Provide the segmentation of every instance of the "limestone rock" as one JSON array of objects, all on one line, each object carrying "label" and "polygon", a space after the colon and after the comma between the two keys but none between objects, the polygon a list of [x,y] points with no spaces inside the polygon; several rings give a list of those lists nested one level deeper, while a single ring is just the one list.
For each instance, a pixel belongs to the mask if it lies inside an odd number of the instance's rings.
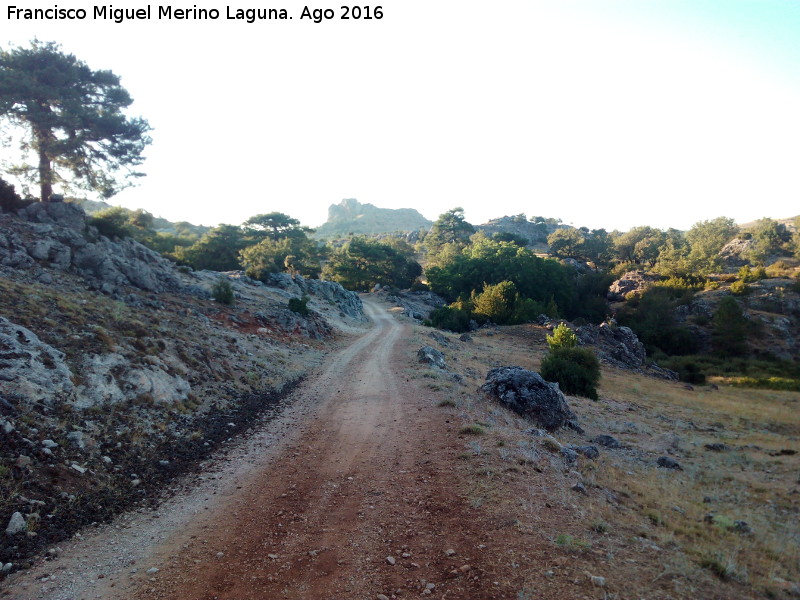
[{"label": "limestone rock", "polygon": [[607,295],[608,301],[624,301],[627,294],[632,293],[641,293],[654,282],[658,280],[657,276],[647,274],[642,271],[630,271],[625,273],[617,280],[610,285]]},{"label": "limestone rock", "polygon": [[30,400],[50,403],[56,395],[69,394],[73,391],[72,373],[64,361],[65,355],[60,351],[41,341],[36,334],[24,327],[13,323],[4,317],[0,317],[0,392]]},{"label": "limestone rock", "polygon": [[425,346],[418,350],[417,354],[419,362],[430,365],[436,368],[444,370],[446,369],[446,364],[444,356],[440,351],[430,346]]},{"label": "limestone rock", "polygon": [[576,418],[567,403],[557,384],[545,381],[538,373],[514,366],[494,368],[487,375],[486,382],[480,389],[494,398],[500,403],[531,420],[539,426],[549,430],[553,430],[564,425],[568,420]]}]

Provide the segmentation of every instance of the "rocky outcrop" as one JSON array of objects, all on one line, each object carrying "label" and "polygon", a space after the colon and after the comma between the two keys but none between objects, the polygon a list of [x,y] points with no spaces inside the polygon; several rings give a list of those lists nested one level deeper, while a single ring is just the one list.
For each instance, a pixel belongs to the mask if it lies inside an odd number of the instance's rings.
[{"label": "rocky outcrop", "polygon": [[[99,235],[95,228],[88,225],[85,214],[81,208],[69,203],[34,203],[19,211],[18,215],[0,215],[0,265],[19,270],[40,270],[44,267],[58,271],[73,270],[86,278],[92,287],[109,294],[121,292],[124,285],[152,292],[177,291],[181,286],[173,264],[156,253],[130,238],[115,242]],[[40,273],[41,277],[51,279],[50,274]]]},{"label": "rocky outcrop", "polygon": [[313,279],[306,279],[299,275],[293,276],[287,273],[273,273],[268,276],[266,284],[287,291],[291,296],[298,297],[305,295],[311,295],[332,305],[336,305],[345,316],[362,321],[366,320],[363,311],[363,303],[356,292],[348,291],[336,282]]},{"label": "rocky outcrop", "polygon": [[509,233],[524,239],[531,245],[538,243],[546,243],[548,235],[558,228],[557,224],[534,223],[526,219],[524,214],[514,216],[504,216],[500,218],[493,219],[484,224],[476,226],[476,230],[484,232],[489,237],[499,233]]},{"label": "rocky outcrop", "polygon": [[486,381],[480,389],[501,404],[531,420],[540,427],[549,430],[557,429],[576,417],[569,407],[557,383],[546,382],[538,373],[514,366],[494,368],[487,374]]},{"label": "rocky outcrop", "polygon": [[646,351],[642,343],[630,328],[611,325],[604,323],[598,326],[590,324],[579,327],[575,331],[580,345],[594,345],[598,357],[608,363],[622,368],[637,369],[645,364]]},{"label": "rocky outcrop", "polygon": [[[405,315],[416,320],[422,320],[429,317],[431,311],[446,304],[445,300],[433,292],[427,291],[420,291],[408,292],[404,291],[390,294],[386,296],[386,301],[402,308]],[[386,287],[376,293],[385,293]]]},{"label": "rocky outcrop", "polygon": [[630,271],[625,273],[617,280],[610,285],[607,295],[607,299],[612,302],[619,301],[624,301],[626,296],[631,293],[640,293],[659,279],[657,276],[648,274],[642,271]]},{"label": "rocky outcrop", "polygon": [[254,313],[256,318],[268,334],[277,331],[288,336],[297,336],[320,340],[330,336],[333,330],[329,323],[319,314],[311,312],[307,315],[302,315],[287,309],[277,309]]},{"label": "rocky outcrop", "polygon": [[752,239],[745,239],[735,238],[723,246],[719,253],[724,262],[727,267],[737,268],[749,263],[746,257],[749,250],[752,245]]},{"label": "rocky outcrop", "polygon": [[81,365],[81,384],[77,389],[72,405],[82,409],[109,404],[117,404],[130,400],[157,403],[168,405],[185,400],[191,391],[191,387],[188,381],[176,374],[170,374],[171,369],[156,357],[151,358],[152,365],[133,367],[125,357],[117,353],[85,356]]},{"label": "rocky outcrop", "polygon": [[379,208],[371,204],[363,204],[354,199],[344,199],[337,205],[330,205],[328,212],[328,220],[314,231],[317,237],[331,237],[347,235],[351,233],[358,234],[373,234],[390,233],[398,231],[408,232],[421,229],[428,229],[432,223],[420,214],[417,210],[408,208],[398,209]]},{"label": "rocky outcrop", "polygon": [[72,381],[73,374],[64,361],[64,353],[41,341],[37,335],[24,327],[13,323],[4,317],[0,317],[0,391],[2,395],[11,398],[47,404],[51,403],[56,397],[71,393],[74,388]]}]

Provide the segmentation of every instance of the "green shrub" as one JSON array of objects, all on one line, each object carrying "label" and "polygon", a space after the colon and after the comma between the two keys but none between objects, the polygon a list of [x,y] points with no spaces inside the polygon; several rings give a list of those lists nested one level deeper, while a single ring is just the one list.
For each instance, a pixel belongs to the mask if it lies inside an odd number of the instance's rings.
[{"label": "green shrub", "polygon": [[474,296],[472,300],[475,314],[481,315],[497,324],[507,324],[510,322],[518,295],[516,285],[510,281],[503,281],[494,285],[490,284],[485,284],[482,292]]},{"label": "green shrub", "polygon": [[562,348],[552,350],[542,361],[540,371],[541,376],[548,381],[558,383],[562,391],[568,394],[583,396],[594,400],[598,399],[596,386],[600,379],[599,361],[591,350],[584,348]]},{"label": "green shrub", "polygon": [[573,348],[577,346],[578,340],[574,332],[565,323],[561,323],[553,329],[553,335],[547,335],[546,338],[550,351],[567,348]]},{"label": "green shrub", "polygon": [[681,381],[692,384],[704,384],[706,381],[706,377],[697,361],[689,357],[682,357],[671,360],[669,368],[677,371]]},{"label": "green shrub", "polygon": [[212,297],[218,302],[227,305],[233,304],[234,296],[233,290],[230,282],[223,278],[219,278],[212,288]]},{"label": "green shrub", "polygon": [[730,287],[730,293],[737,295],[744,295],[748,293],[749,289],[747,283],[743,280],[737,280],[732,283]]},{"label": "green shrub", "polygon": [[465,332],[469,330],[469,323],[471,319],[469,311],[445,306],[437,309],[431,312],[428,322],[431,326],[442,329],[458,332]]},{"label": "green shrub", "polygon": [[306,295],[301,298],[291,298],[288,303],[288,308],[292,311],[301,315],[306,316],[310,313],[310,309],[306,306],[310,298]]}]

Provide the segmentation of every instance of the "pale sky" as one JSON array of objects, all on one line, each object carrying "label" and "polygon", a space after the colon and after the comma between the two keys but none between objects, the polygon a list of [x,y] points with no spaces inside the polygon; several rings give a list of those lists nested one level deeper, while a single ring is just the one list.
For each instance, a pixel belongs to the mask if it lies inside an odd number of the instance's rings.
[{"label": "pale sky", "polygon": [[[57,2],[59,8],[85,8],[90,16],[84,21],[8,21],[8,5],[52,9],[54,2],[4,0],[0,5],[0,45],[26,45],[31,38],[57,42],[95,69],[112,69],[135,100],[130,113],[148,119],[153,129],[140,185],[111,198],[112,203],[198,224],[239,223],[255,214],[281,210],[313,227],[325,222],[328,206],[346,197],[388,208],[412,207],[431,219],[454,206],[462,206],[470,223],[521,213],[561,218],[569,224],[624,230],[636,225],[687,228],[698,220],[725,215],[744,223],[764,216],[786,217],[800,214],[800,4],[794,0],[427,0],[387,0],[380,20],[340,20],[341,3],[310,5],[334,10],[337,18],[317,24],[300,18],[303,2],[232,4],[201,0],[195,6],[220,10],[218,21],[157,21],[155,3],[151,21],[112,22],[91,19],[92,4],[83,0]],[[248,23],[226,19],[226,7],[285,7],[293,20]],[[141,2],[113,2],[115,8],[147,5]],[[2,158],[14,157],[16,148],[4,148]]]}]

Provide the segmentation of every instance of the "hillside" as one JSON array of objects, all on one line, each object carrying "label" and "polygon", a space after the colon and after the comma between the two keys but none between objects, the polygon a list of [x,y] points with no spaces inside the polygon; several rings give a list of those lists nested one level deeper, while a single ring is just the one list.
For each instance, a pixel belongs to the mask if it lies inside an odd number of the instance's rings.
[{"label": "hillside", "polygon": [[354,199],[344,199],[337,205],[331,205],[328,210],[328,218],[326,222],[316,229],[315,237],[326,238],[346,236],[350,234],[372,234],[391,233],[400,231],[407,232],[429,228],[432,223],[421,215],[417,210],[408,208],[398,209],[379,208],[371,204],[363,204]]},{"label": "hillside", "polygon": [[[99,235],[80,208],[68,203],[36,203],[14,214],[0,214],[0,521],[4,526],[24,518],[20,534],[6,535],[0,542],[0,561],[12,571],[24,565],[37,550],[70,536],[88,523],[104,520],[132,504],[148,505],[157,499],[166,482],[195,465],[231,436],[241,433],[274,408],[336,342],[341,330],[360,326],[363,320],[360,298],[337,284],[276,274],[267,285],[234,273],[192,272],[177,266],[129,238],[115,243]],[[235,301],[229,306],[213,301],[211,289],[221,278],[232,286]],[[288,300],[307,294],[310,298],[307,317],[288,309]]]}]

